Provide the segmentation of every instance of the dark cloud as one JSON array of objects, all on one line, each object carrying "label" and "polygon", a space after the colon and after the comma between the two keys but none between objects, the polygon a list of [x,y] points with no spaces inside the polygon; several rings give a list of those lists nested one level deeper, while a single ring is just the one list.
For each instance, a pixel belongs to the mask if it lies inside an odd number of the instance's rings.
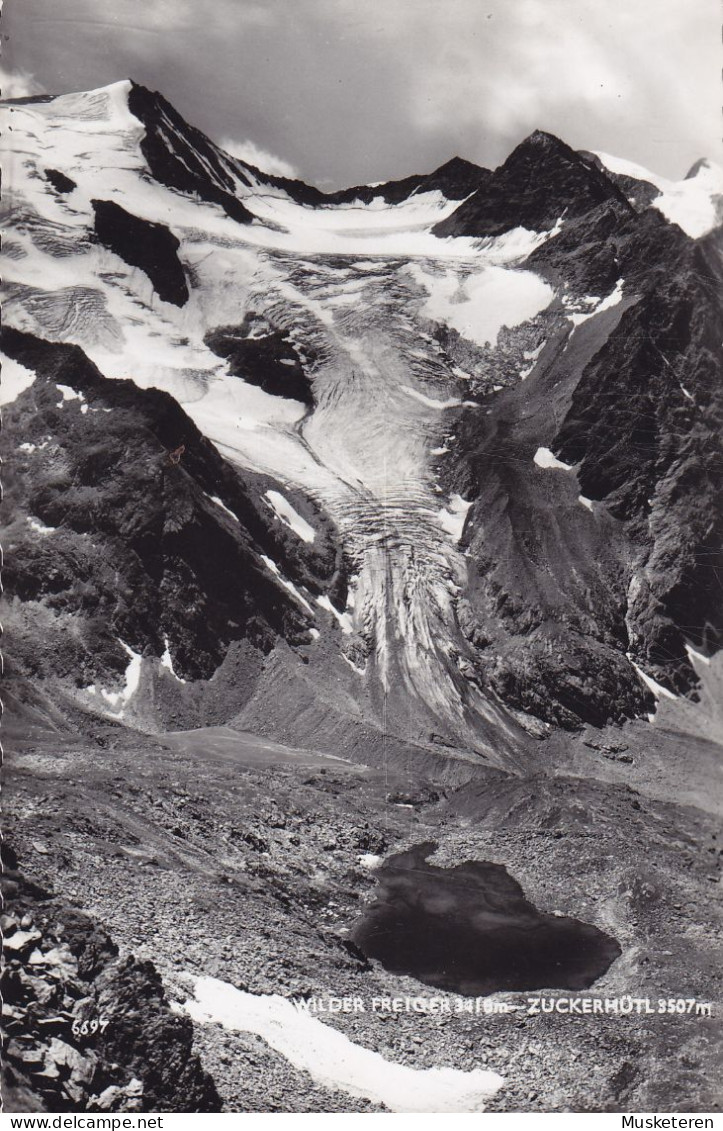
[{"label": "dark cloud", "polygon": [[186,117],[210,133],[277,154],[309,180],[346,184],[428,170],[457,153],[486,165],[498,164],[516,142],[537,126],[556,133],[575,146],[614,152],[677,177],[701,154],[721,159],[718,0],[698,0],[689,7],[673,0],[444,0],[132,0],[5,0],[6,66],[34,75],[49,90],[85,89],[129,77],[162,90]]}]

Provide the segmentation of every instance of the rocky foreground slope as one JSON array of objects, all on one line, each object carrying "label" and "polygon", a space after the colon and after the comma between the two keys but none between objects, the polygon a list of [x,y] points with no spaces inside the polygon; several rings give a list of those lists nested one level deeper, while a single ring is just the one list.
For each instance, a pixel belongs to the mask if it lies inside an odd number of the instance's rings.
[{"label": "rocky foreground slope", "polygon": [[3,844],[3,894],[6,908],[2,918],[4,960],[2,982],[4,1108],[11,1111],[206,1111],[219,1110],[221,1102],[212,1082],[192,1051],[192,1024],[170,1010],[158,973],[150,962],[137,962],[132,956],[120,957],[118,947],[87,915],[25,876],[10,846]]},{"label": "rocky foreground slope", "polygon": [[[579,739],[566,755],[575,772],[539,773],[530,779],[481,769],[470,783],[439,785],[434,764],[408,772],[372,768],[214,728],[152,738],[102,720],[88,739],[40,721],[4,736],[8,757],[5,824],[26,875],[63,898],[39,903],[20,897],[9,910],[19,920],[29,911],[43,951],[63,944],[51,937],[71,904],[84,909],[121,950],[106,972],[136,971],[133,1000],[116,1004],[108,992],[112,1021],[103,1036],[128,1045],[128,1059],[114,1052],[119,1068],[86,1094],[146,1079],[143,1104],[152,1111],[151,1084],[133,1053],[136,1029],[123,1028],[126,1008],[145,1033],[167,1033],[160,989],[147,963],[161,974],[166,999],[182,1009],[198,976],[210,976],[252,995],[260,1004],[301,998],[358,997],[369,1007],[364,1012],[324,1015],[321,1022],[396,1067],[494,1071],[505,1082],[485,1108],[504,1111],[711,1111],[720,1105],[720,817],[685,797],[686,780],[702,769],[709,798],[719,779],[702,760],[707,744],[662,735],[660,762],[646,781],[649,747],[608,734],[591,733],[587,742],[612,748],[599,752]],[[616,940],[623,953],[592,986],[571,996],[649,998],[654,1012],[596,1015],[527,1014],[528,993],[503,991],[486,999],[496,1013],[459,1012],[455,995],[388,972],[349,942],[364,909],[378,894],[376,866],[382,859],[432,839],[440,845],[432,860],[442,870],[476,859],[504,866],[530,902],[547,915],[577,918]],[[335,1060],[317,1065],[316,1077],[299,1068],[256,1033],[194,1023],[194,1047],[228,1111],[366,1111],[371,1100],[341,1091],[334,1085]],[[373,1012],[374,998],[444,998],[450,1013]],[[50,1007],[35,1006],[23,1029],[37,1064],[42,1020]],[[694,999],[713,1013],[657,1013],[659,1000]],[[33,964],[16,1009],[29,1009],[28,996],[55,968]],[[32,1088],[41,1103],[63,1106],[63,1079]],[[94,996],[96,982],[82,982],[70,998]],[[89,1038],[78,1050],[100,1051],[103,1072],[103,1039]],[[168,1058],[188,1039],[187,1029],[177,1028]],[[554,984],[541,993],[550,999],[571,993]],[[176,1101],[169,1091],[158,1093],[158,1107]],[[75,1046],[66,1025],[58,1039]],[[673,798],[660,799],[661,781]]]}]

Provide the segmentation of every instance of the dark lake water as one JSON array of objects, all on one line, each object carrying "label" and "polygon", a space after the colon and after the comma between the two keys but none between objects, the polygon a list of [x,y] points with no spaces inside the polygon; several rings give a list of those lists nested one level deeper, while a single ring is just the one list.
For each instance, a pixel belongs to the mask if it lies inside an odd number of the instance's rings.
[{"label": "dark lake water", "polygon": [[367,957],[375,958],[391,973],[410,975],[425,984],[471,997],[503,990],[564,989],[577,990],[589,987],[622,952],[617,941],[592,925],[573,919],[539,912],[524,896],[522,889],[502,865],[473,860],[447,869],[426,862],[437,846],[431,841],[390,857],[377,872],[378,886],[376,900],[352,926],[351,938]]}]

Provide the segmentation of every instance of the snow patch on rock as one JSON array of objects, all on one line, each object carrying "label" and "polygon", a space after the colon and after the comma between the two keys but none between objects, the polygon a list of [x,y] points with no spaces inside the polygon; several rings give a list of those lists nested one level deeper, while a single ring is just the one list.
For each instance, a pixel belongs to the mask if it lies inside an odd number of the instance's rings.
[{"label": "snow patch on rock", "polygon": [[657,700],[664,698],[675,700],[679,697],[660,684],[652,677],[645,673],[628,655],[628,659],[635,671],[643,682],[653,694]]},{"label": "snow patch on rock", "polygon": [[313,543],[316,533],[313,527],[295,510],[291,504],[280,492],[270,490],[264,495],[280,521],[307,543]]},{"label": "snow patch on rock", "polygon": [[648,182],[658,190],[659,195],[651,205],[695,240],[701,238],[720,224],[723,219],[723,168],[710,161],[702,161],[694,176],[678,181],[672,181],[662,177],[633,162],[597,151],[596,155],[610,172]]},{"label": "snow patch on rock", "polygon": [[532,350],[523,352],[523,358],[530,364],[520,371],[519,375],[521,380],[525,380],[531,373],[547,341],[542,341],[539,346]]},{"label": "snow patch on rock", "polygon": [[455,494],[450,497],[449,509],[444,508],[437,514],[440,525],[454,543],[459,543],[462,535],[467,513],[472,505],[472,501],[467,502],[459,494]]},{"label": "snow patch on rock", "polygon": [[379,868],[383,858],[379,855],[371,853],[366,853],[359,855],[358,860],[359,864],[363,867],[372,870]]},{"label": "snow patch on rock", "polygon": [[43,535],[46,535],[54,532],[56,528],[54,527],[47,526],[37,519],[31,516],[28,516],[27,521],[29,526],[35,531]]},{"label": "snow patch on rock", "polygon": [[57,407],[62,407],[63,403],[78,400],[82,403],[85,399],[83,394],[64,384],[56,383],[56,388],[60,391],[62,399]]},{"label": "snow patch on rock", "polygon": [[328,596],[324,595],[316,598],[318,605],[333,615],[339,624],[343,633],[348,634],[352,633],[353,629],[352,617],[346,612],[340,613],[333,605]]},{"label": "snow patch on rock", "polygon": [[314,612],[311,606],[302,595],[293,583],[284,577],[279,568],[273,560],[262,554],[261,559],[267,567],[276,577],[279,581],[313,617]]},{"label": "snow patch on rock", "polygon": [[16,361],[4,355],[0,355],[0,405],[8,405],[14,402],[18,396],[33,384],[36,378],[36,374]]},{"label": "snow patch on rock", "polygon": [[455,266],[430,272],[421,263],[414,263],[408,268],[414,278],[428,293],[420,312],[422,316],[456,329],[461,336],[481,346],[495,345],[502,326],[512,328],[529,320],[546,308],[555,296],[551,286],[533,272],[508,269],[489,263],[473,271]]},{"label": "snow patch on rock", "polygon": [[409,396],[413,398],[426,407],[433,408],[441,411],[453,407],[459,407],[462,403],[458,398],[451,398],[441,401],[431,398],[419,391],[407,385],[402,385],[401,390]]},{"label": "snow patch on rock", "polygon": [[299,1070],[307,1072],[318,1085],[383,1105],[392,1112],[445,1113],[471,1113],[483,1111],[486,1103],[502,1086],[504,1079],[495,1072],[478,1069],[469,1072],[445,1067],[419,1069],[392,1062],[380,1054],[353,1042],[338,1030],[325,1024],[293,1002],[278,995],[252,995],[216,978],[203,977],[195,979],[194,996],[183,1005],[186,1013],[198,1023],[218,1023],[230,1031],[254,1033]]},{"label": "snow patch on rock", "polygon": [[120,719],[124,717],[125,708],[139,687],[142,669],[142,656],[123,641],[119,640],[121,646],[130,658],[125,671],[124,687],[120,691],[111,692],[103,688],[96,689],[95,685],[90,685],[83,690],[95,697],[99,697],[111,707],[117,709],[111,714],[115,718]]},{"label": "snow patch on rock", "polygon": [[170,651],[168,637],[164,635],[164,652],[161,658],[161,665],[180,683],[185,683],[186,681],[175,672]]},{"label": "snow patch on rock", "polygon": [[226,513],[228,516],[236,522],[238,522],[237,516],[223,503],[221,499],[216,496],[212,496],[206,495],[207,498]]},{"label": "snow patch on rock", "polygon": [[573,470],[572,466],[565,463],[556,458],[552,452],[547,447],[539,447],[535,453],[534,458],[534,463],[541,468],[546,469],[557,469],[567,471]]},{"label": "snow patch on rock", "polygon": [[[589,309],[585,311],[573,311],[568,315],[575,328],[598,314],[619,304],[623,298],[623,280],[619,278],[613,291],[602,300],[595,296],[585,296],[581,301],[585,303]],[[564,305],[567,307],[571,306],[569,300],[564,300]]]},{"label": "snow patch on rock", "polygon": [[342,651],[340,654],[342,658],[345,662],[353,671],[359,675],[364,676],[367,668],[361,668],[351,660],[349,656]]}]

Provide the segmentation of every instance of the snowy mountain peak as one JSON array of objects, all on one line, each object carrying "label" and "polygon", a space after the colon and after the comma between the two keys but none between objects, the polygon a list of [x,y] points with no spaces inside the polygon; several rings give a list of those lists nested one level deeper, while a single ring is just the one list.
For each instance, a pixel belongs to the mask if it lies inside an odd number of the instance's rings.
[{"label": "snowy mountain peak", "polygon": [[698,160],[681,181],[672,181],[652,172],[639,164],[598,151],[595,156],[603,167],[621,186],[632,200],[640,193],[640,186],[653,186],[657,193],[644,197],[672,223],[676,224],[693,239],[701,238],[720,226],[723,221],[723,168],[705,158]]},{"label": "snowy mountain peak", "polygon": [[709,178],[720,187],[723,188],[723,167],[707,158],[704,157],[697,160],[685,175],[685,180],[693,179],[702,176]]},{"label": "snowy mountain peak", "polygon": [[537,130],[521,142],[494,172],[484,174],[475,192],[463,202],[453,215],[436,226],[436,235],[498,236],[517,227],[535,231],[552,230],[563,216],[573,219],[587,214],[606,203],[623,215],[631,210],[628,200],[602,169],[551,134]]}]

